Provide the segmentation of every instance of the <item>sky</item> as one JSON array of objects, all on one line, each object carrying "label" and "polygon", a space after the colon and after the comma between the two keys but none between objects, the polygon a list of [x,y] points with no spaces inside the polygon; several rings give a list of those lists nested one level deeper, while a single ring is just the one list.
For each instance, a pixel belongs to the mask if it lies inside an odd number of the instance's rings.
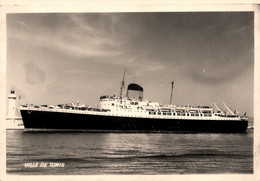
[{"label": "sky", "polygon": [[144,90],[144,99],[159,102],[163,104],[169,104],[170,100],[171,82],[174,80],[173,103],[177,105],[212,105],[216,103],[220,108],[224,109],[222,102],[226,103],[230,108],[238,110],[242,115],[245,111],[249,116],[253,116],[254,100],[253,94],[254,86],[254,14],[250,12],[169,12],[145,13],[47,13],[7,14],[7,91],[9,95],[11,89],[15,89],[17,95],[21,97],[20,104],[49,104],[54,105],[79,101],[83,104],[97,106],[101,95],[119,95],[120,87],[124,69],[126,69],[125,84],[136,83],[142,86]]}]

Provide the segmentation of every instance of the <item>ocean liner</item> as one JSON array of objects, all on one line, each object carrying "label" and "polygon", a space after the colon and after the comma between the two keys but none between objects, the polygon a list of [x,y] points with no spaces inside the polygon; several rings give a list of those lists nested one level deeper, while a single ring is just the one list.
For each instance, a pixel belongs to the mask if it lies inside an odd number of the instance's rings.
[{"label": "ocean liner", "polygon": [[122,97],[122,93],[125,83],[124,79],[125,72],[121,84],[119,96],[114,96],[104,95],[100,97],[99,106],[93,107],[82,105],[78,102],[74,103],[54,105],[21,105],[20,109],[24,125],[26,131],[72,131],[95,132],[150,132],[154,133],[161,132],[175,132],[173,133],[192,132],[233,133],[241,133],[246,132],[248,125],[248,119],[245,115],[239,116],[237,111],[233,111],[224,103],[223,103],[227,110],[228,111],[223,111],[215,104],[216,110],[211,106],[177,106],[172,104],[173,87],[174,83],[172,81],[170,103],[169,105],[161,105],[161,103],[143,100],[143,88],[139,85],[134,83],[128,84],[126,96]]}]

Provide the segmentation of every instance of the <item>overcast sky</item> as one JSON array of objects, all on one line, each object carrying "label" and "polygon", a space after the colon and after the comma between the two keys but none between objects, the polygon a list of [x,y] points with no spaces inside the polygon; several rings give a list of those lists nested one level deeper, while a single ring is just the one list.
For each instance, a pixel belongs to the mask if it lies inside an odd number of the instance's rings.
[{"label": "overcast sky", "polygon": [[134,82],[144,87],[144,99],[157,101],[163,104],[169,104],[170,98],[171,81],[175,81],[173,101],[176,105],[211,105],[215,102],[222,107],[221,103],[224,102],[232,108],[238,110],[242,115],[245,111],[252,116],[253,112],[254,54],[254,14],[249,12],[231,13],[227,12],[211,13],[177,13],[110,13],[34,14],[7,14],[7,90],[9,95],[10,89],[16,89],[17,95],[21,95],[21,103],[44,104],[51,104],[68,103],[74,101],[79,101],[83,104],[97,106],[101,94],[118,95],[124,67],[126,70],[126,85]]}]

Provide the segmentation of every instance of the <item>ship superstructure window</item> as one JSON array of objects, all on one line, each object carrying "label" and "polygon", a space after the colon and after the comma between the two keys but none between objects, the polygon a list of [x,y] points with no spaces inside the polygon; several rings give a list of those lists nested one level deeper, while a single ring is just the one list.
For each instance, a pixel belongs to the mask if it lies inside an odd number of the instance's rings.
[{"label": "ship superstructure window", "polygon": [[199,116],[199,114],[197,112],[196,114],[192,113],[191,112],[191,116]]},{"label": "ship superstructure window", "polygon": [[150,110],[149,114],[152,115],[156,115],[156,112],[151,112]]},{"label": "ship superstructure window", "polygon": [[204,117],[211,117],[213,115],[211,114],[204,114]]},{"label": "ship superstructure window", "polygon": [[177,111],[177,116],[185,116],[187,114],[183,113],[178,113]]},{"label": "ship superstructure window", "polygon": [[129,104],[134,105],[138,105],[138,102],[132,102]]}]

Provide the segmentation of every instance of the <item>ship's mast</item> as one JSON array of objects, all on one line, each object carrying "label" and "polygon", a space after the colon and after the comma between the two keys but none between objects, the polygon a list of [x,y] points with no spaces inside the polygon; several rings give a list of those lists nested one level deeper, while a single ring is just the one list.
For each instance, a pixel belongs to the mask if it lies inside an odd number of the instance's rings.
[{"label": "ship's mast", "polygon": [[170,103],[171,106],[172,104],[172,99],[173,93],[174,81],[172,81],[171,84],[172,84],[171,89]]},{"label": "ship's mast", "polygon": [[217,110],[221,112],[221,114],[224,114],[222,110],[214,103],[213,103],[217,109]]},{"label": "ship's mast", "polygon": [[125,70],[124,68],[123,78],[121,82],[120,93],[120,99],[122,99],[122,92],[125,85],[125,79],[124,81],[125,77]]},{"label": "ship's mast", "polygon": [[231,115],[235,115],[235,114],[223,101],[223,104],[229,112]]}]

